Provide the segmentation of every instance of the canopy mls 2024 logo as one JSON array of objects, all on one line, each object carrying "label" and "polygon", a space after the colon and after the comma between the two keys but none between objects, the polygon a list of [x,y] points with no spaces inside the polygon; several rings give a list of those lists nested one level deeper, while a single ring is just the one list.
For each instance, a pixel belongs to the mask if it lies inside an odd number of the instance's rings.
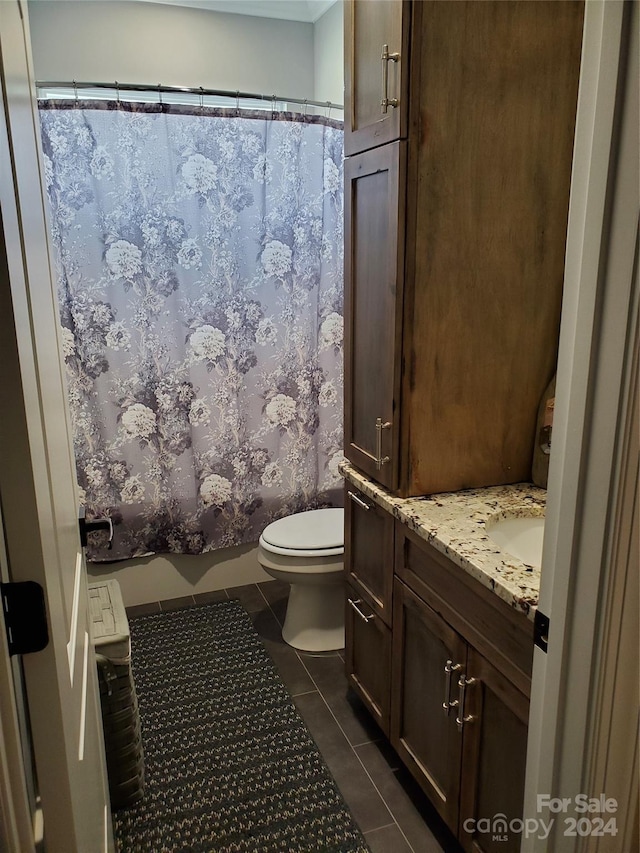
[{"label": "canopy mls 2024 logo", "polygon": [[578,794],[573,797],[559,798],[540,793],[537,797],[537,810],[539,817],[522,819],[516,818],[509,820],[505,814],[497,813],[491,817],[475,819],[470,817],[463,822],[465,832],[472,833],[490,834],[493,841],[508,841],[511,835],[520,835],[524,838],[537,838],[544,840],[548,838],[557,821],[562,821],[561,834],[566,837],[616,836],[618,831],[616,819],[613,815],[618,809],[618,801],[601,793],[598,797],[590,797],[585,794]]}]

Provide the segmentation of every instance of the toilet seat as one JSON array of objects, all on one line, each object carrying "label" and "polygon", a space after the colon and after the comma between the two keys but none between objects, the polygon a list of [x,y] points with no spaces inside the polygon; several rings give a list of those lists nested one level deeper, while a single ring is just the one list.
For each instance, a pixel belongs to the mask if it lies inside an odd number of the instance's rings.
[{"label": "toilet seat", "polygon": [[265,551],[283,556],[308,558],[341,555],[344,551],[344,510],[339,507],[302,512],[282,518],[268,525],[260,536],[259,544]]}]

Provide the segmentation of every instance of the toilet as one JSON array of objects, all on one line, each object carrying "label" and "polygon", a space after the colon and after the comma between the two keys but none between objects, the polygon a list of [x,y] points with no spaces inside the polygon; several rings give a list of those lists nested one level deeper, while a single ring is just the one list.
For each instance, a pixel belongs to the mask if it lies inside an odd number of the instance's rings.
[{"label": "toilet", "polygon": [[282,635],[285,642],[297,649],[316,652],[342,649],[344,645],[344,609],[345,605],[343,571],[344,533],[344,510],[339,507],[302,512],[282,518],[268,525],[259,539],[258,561],[268,574],[291,585]]}]

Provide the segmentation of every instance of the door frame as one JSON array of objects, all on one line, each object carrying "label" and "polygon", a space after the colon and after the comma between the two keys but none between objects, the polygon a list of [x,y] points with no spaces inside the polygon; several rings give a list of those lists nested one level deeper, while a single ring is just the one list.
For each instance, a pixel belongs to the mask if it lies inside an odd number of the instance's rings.
[{"label": "door frame", "polygon": [[578,850],[585,839],[564,836],[564,818],[574,816],[573,808],[557,815],[538,808],[537,795],[574,799],[578,793],[590,794],[589,771],[594,725],[593,707],[598,687],[602,627],[607,615],[607,587],[611,579],[611,552],[615,544],[619,483],[625,460],[620,453],[631,392],[629,377],[631,356],[638,331],[637,237],[638,233],[638,3],[613,0],[590,0],[586,5],[570,206],[554,423],[539,609],[550,618],[548,653],[535,648],[531,701],[525,805],[525,819],[556,818],[550,837],[523,838],[522,853],[561,849],[566,853]]}]

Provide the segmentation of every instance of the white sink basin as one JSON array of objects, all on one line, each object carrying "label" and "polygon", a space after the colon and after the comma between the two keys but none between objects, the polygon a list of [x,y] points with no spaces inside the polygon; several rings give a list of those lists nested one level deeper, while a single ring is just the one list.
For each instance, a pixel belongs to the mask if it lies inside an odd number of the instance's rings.
[{"label": "white sink basin", "polygon": [[537,517],[529,516],[525,517],[513,517],[501,518],[495,521],[489,520],[486,526],[487,535],[504,551],[528,565],[537,567],[541,566],[545,519],[541,516]]}]

